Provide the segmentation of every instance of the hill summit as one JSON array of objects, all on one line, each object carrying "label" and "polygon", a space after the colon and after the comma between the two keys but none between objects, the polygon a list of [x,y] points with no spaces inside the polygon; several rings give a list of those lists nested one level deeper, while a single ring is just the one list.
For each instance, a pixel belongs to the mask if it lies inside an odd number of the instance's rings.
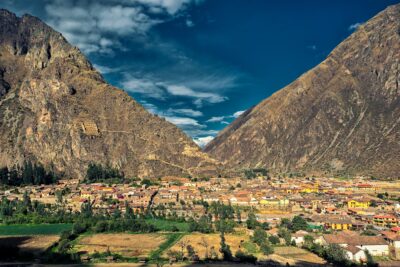
[{"label": "hill summit", "polygon": [[217,163],[202,152],[195,143],[174,125],[148,112],[125,92],[106,83],[102,76],[76,47],[69,44],[63,36],[37,18],[26,14],[20,18],[3,8],[0,12],[0,166],[9,166],[20,165],[27,160],[40,163],[70,177],[83,177],[90,162],[117,167],[127,176],[193,175],[215,172]]},{"label": "hill summit", "polygon": [[299,171],[332,174],[352,174],[371,175],[381,177],[400,177],[400,163],[400,4],[389,7],[358,28],[354,33],[335,48],[323,62],[287,86],[247,111],[225,129],[211,142],[205,147],[205,151],[228,166],[235,168],[266,168],[280,172],[292,172]]}]

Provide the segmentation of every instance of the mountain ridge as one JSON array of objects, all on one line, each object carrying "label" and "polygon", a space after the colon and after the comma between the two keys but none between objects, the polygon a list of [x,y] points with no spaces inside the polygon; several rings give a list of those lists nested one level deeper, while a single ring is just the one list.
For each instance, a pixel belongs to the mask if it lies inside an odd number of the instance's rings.
[{"label": "mountain ridge", "polygon": [[242,115],[224,130],[204,148],[204,151],[232,168],[246,168],[263,167],[280,172],[301,171],[328,174],[348,173],[352,174],[399,177],[400,159],[399,129],[400,103],[399,75],[400,45],[400,4],[389,7],[365,23],[355,32],[336,47],[323,62],[302,75],[292,83],[275,93]]},{"label": "mountain ridge", "polygon": [[24,160],[31,160],[52,168],[66,176],[83,178],[88,164],[92,162],[111,165],[119,168],[126,176],[156,177],[166,175],[199,175],[217,172],[217,162],[202,152],[197,145],[176,126],[148,112],[124,91],[107,84],[102,76],[78,49],[69,44],[63,36],[34,16],[25,15],[20,18],[8,10],[2,9],[0,15],[0,134],[0,166],[22,165]]}]

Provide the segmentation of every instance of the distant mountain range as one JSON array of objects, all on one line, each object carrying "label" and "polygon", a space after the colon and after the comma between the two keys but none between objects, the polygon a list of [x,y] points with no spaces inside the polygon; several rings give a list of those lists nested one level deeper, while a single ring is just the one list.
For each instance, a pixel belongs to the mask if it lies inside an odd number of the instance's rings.
[{"label": "distant mountain range", "polygon": [[240,169],[261,167],[280,172],[303,172],[321,174],[356,174],[383,177],[400,177],[400,4],[389,7],[362,25],[349,37],[336,47],[324,61],[275,94],[248,110],[225,129],[205,147],[204,151],[230,168]]},{"label": "distant mountain range", "polygon": [[78,49],[70,45],[61,34],[55,31],[37,18],[29,15],[18,18],[15,14],[3,9],[0,13],[0,167],[22,165],[24,161],[38,162],[49,168],[68,177],[83,177],[90,162],[117,167],[127,176],[156,177],[166,175],[215,175],[217,171],[217,162],[201,151],[195,143],[174,125],[148,112],[125,92],[106,83],[100,73],[93,68],[91,64]]}]

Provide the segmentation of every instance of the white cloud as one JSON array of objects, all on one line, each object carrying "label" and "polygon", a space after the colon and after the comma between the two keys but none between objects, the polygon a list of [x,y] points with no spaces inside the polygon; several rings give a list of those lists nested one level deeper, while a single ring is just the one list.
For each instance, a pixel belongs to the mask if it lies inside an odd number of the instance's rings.
[{"label": "white cloud", "polygon": [[194,110],[182,108],[183,109],[169,109],[165,111],[161,110],[151,103],[143,100],[139,102],[150,112],[159,116],[164,117],[168,121],[176,125],[183,130],[186,134],[190,136],[194,139],[203,136],[214,136],[219,132],[216,130],[207,129],[207,126],[202,124],[197,120],[189,117],[185,117],[176,115],[185,110],[187,116],[195,115],[196,116],[200,115],[201,112]]},{"label": "white cloud", "polygon": [[186,97],[195,98],[194,102],[193,102],[197,107],[201,107],[202,106],[204,102],[213,103],[213,104],[222,102],[228,99],[227,97],[214,93],[210,92],[206,92],[196,91],[188,87],[181,85],[168,85],[167,84],[166,89],[171,95],[177,96],[181,96]]},{"label": "white cloud", "polygon": [[358,28],[364,23],[359,22],[352,24],[348,27],[349,32],[350,31],[353,31],[358,29]]},{"label": "white cloud", "polygon": [[146,101],[143,100],[139,102],[151,113],[156,115],[160,115],[161,112],[159,110],[155,105]]},{"label": "white cloud", "polygon": [[196,144],[201,147],[203,147],[207,145],[208,143],[214,139],[214,136],[207,136],[203,137],[195,138],[193,139]]},{"label": "white cloud", "polygon": [[142,79],[136,78],[130,75],[126,75],[124,79],[121,83],[122,88],[129,92],[138,93],[142,94],[143,96],[157,99],[162,100],[166,99],[165,92],[163,89],[163,85],[161,83],[157,83],[151,80],[147,79]]},{"label": "white cloud", "polygon": [[246,111],[244,110],[239,111],[235,112],[232,116],[235,118],[239,117],[241,115]]},{"label": "white cloud", "polygon": [[160,8],[166,10],[169,14],[173,15],[177,12],[182,9],[188,4],[193,1],[189,0],[132,0],[132,2],[137,2],[153,8]]},{"label": "white cloud", "polygon": [[231,115],[223,116],[216,116],[212,117],[205,122],[207,122],[216,123],[214,122],[219,122],[223,124],[230,124],[224,119],[228,119],[237,118],[246,111],[237,111]]},{"label": "white cloud", "polygon": [[187,19],[186,22],[186,26],[190,28],[190,27],[194,27],[195,25],[193,21],[189,19]]},{"label": "white cloud", "polygon": [[218,116],[216,117],[212,117],[205,122],[222,122],[225,118],[225,116]]},{"label": "white cloud", "polygon": [[96,52],[99,53],[112,53],[114,49],[123,49],[118,38],[133,34],[140,35],[144,35],[155,25],[171,19],[180,11],[185,9],[188,5],[199,2],[195,0],[85,0],[81,1],[67,0],[55,0],[45,5],[45,9],[47,16],[47,22],[53,27],[64,35],[72,44],[76,45],[87,54]]},{"label": "white cloud", "polygon": [[198,121],[192,118],[183,117],[179,117],[173,116],[174,117],[166,116],[165,119],[170,122],[176,125],[181,126],[194,126],[203,128],[206,126],[200,125]]},{"label": "white cloud", "polygon": [[95,69],[97,69],[100,73],[105,74],[116,72],[120,71],[120,68],[112,68],[107,66],[97,65],[99,64],[95,64],[93,65]]},{"label": "white cloud", "polygon": [[[124,79],[120,82],[121,87],[130,92],[139,93],[146,97],[155,98],[155,99],[164,100],[170,96],[174,96],[185,97],[194,99],[193,103],[198,107],[202,107],[204,103],[209,103],[213,104],[222,102],[228,99],[227,97],[211,92],[197,91],[183,85],[168,84],[167,82],[159,82],[152,79],[141,78],[137,78],[129,74],[125,74]],[[189,112],[191,111],[185,110]]]},{"label": "white cloud", "polygon": [[175,109],[169,108],[167,111],[167,113],[172,114],[176,114],[185,115],[191,117],[199,117],[203,116],[203,113],[200,111],[187,108]]}]

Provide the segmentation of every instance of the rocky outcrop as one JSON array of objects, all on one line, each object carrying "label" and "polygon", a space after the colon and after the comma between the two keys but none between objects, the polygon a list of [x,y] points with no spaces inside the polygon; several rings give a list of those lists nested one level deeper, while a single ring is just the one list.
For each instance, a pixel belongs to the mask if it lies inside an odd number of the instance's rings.
[{"label": "rocky outcrop", "polygon": [[59,173],[63,173],[68,177],[83,177],[89,162],[109,164],[122,170],[126,176],[147,176],[151,177],[186,174],[198,175],[216,172],[216,162],[200,151],[197,145],[174,125],[148,112],[125,92],[106,83],[101,75],[77,48],[70,45],[61,34],[52,29],[37,18],[27,15],[19,18],[6,10],[0,10],[0,166],[11,166],[29,160],[39,162]]},{"label": "rocky outcrop", "polygon": [[210,143],[206,146],[205,151],[228,166],[236,168],[263,167],[280,172],[295,171],[335,174],[343,173],[369,175],[381,177],[400,177],[400,4],[388,8],[370,20],[334,49],[326,60],[300,77],[289,85],[246,112],[224,130]]}]

